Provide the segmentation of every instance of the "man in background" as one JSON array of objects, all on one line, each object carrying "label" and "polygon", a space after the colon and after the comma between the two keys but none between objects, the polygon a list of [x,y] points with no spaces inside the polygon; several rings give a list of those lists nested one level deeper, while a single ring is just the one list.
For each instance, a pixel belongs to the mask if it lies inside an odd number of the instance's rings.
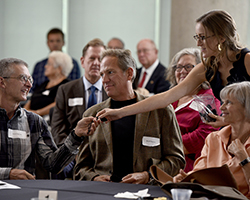
[{"label": "man in background", "polygon": [[137,51],[138,59],[142,66],[141,68],[137,70],[137,75],[135,79],[133,87],[136,88],[143,88],[147,89],[150,93],[150,95],[152,95],[163,92],[169,89],[170,84],[169,83],[166,79],[165,70],[167,69],[159,62],[158,55],[158,51],[153,41],[149,39],[142,39],[137,45]]},{"label": "man in background", "polygon": [[[78,121],[82,119],[82,115],[88,108],[97,103],[99,103],[108,98],[106,93],[103,88],[100,73],[100,58],[101,52],[105,50],[106,48],[103,42],[99,39],[93,39],[83,48],[81,60],[81,65],[85,71],[84,76],[76,80],[71,81],[59,87],[56,97],[56,105],[53,111],[51,125],[51,129],[55,143],[59,148],[63,143],[66,138],[74,128]],[[67,166],[64,171],[64,175],[70,178],[72,172],[71,170],[75,163],[71,163],[71,166]]]},{"label": "man in background", "polygon": [[110,40],[107,45],[108,48],[115,49],[124,49],[124,45],[125,46],[123,41],[120,39],[115,37],[111,39]]},{"label": "man in background", "polygon": [[[52,28],[47,34],[47,45],[50,51],[51,52],[56,50],[58,51],[62,51],[62,47],[63,47],[65,43],[64,38],[64,34],[61,30],[57,28]],[[35,65],[32,75],[34,82],[30,92],[32,93],[36,88],[44,82],[48,80],[48,78],[44,75],[45,67],[46,64],[48,60],[48,58],[47,58],[40,61]],[[76,60],[72,58],[73,62],[73,68],[68,77],[69,80],[72,80],[80,78],[81,74],[80,69]]]}]

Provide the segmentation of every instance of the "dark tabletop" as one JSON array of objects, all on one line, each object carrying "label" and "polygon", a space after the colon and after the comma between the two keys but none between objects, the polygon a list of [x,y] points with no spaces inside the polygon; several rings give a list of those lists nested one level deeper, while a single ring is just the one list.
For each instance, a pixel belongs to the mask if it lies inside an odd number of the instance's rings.
[{"label": "dark tabletop", "polygon": [[3,180],[5,182],[19,186],[22,189],[8,189],[0,190],[0,200],[29,200],[33,197],[38,197],[39,190],[54,190],[58,191],[58,200],[80,200],[84,199],[93,200],[120,200],[113,196],[118,193],[122,193],[127,191],[132,192],[137,192],[140,190],[148,188],[149,189],[148,193],[153,197],[167,197],[167,195],[161,190],[159,186],[129,184],[121,183],[106,182],[84,181],[60,180]]}]

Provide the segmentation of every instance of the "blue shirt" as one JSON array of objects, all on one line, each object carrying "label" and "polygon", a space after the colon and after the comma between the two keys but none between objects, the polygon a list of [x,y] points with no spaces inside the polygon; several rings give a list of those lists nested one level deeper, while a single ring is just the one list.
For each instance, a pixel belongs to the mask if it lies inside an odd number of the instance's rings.
[{"label": "blue shirt", "polygon": [[63,145],[58,149],[55,144],[51,134],[48,129],[48,126],[44,119],[38,115],[28,111],[24,109],[19,106],[16,111],[13,117],[9,119],[6,113],[5,109],[0,108],[0,180],[9,179],[9,173],[12,168],[19,169],[23,169],[29,172],[30,174],[35,175],[35,152],[38,155],[45,169],[54,173],[58,172],[74,158],[78,151],[77,149],[81,143],[81,139],[73,133],[68,136],[65,141]]},{"label": "blue shirt", "polygon": [[[32,87],[30,91],[32,94],[35,89],[36,88],[42,84],[43,82],[48,81],[48,78],[44,75],[45,67],[46,64],[48,60],[48,58],[45,59],[39,62],[35,65],[34,70],[32,76],[34,80],[33,86]],[[72,70],[68,77],[66,77],[70,80],[74,80],[77,79],[81,77],[81,72],[78,64],[77,61],[72,58],[73,64],[74,65]]]}]

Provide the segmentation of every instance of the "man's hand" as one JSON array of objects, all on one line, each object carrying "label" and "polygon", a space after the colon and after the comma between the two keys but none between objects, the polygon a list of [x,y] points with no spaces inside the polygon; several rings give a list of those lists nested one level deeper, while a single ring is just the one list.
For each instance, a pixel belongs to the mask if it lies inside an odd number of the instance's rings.
[{"label": "man's hand", "polygon": [[145,172],[140,172],[129,174],[124,177],[123,177],[121,182],[124,183],[142,184],[147,184],[149,181],[149,176],[148,172],[144,171]]},{"label": "man's hand", "polygon": [[176,183],[180,182],[187,176],[187,172],[186,174],[182,169],[180,169],[179,174],[178,174],[174,177],[173,178],[173,182]]},{"label": "man's hand", "polygon": [[102,121],[98,120],[94,117],[90,116],[91,117],[85,117],[80,120],[80,122],[79,120],[75,129],[75,134],[79,137],[92,135],[98,126],[101,122]]},{"label": "man's hand", "polygon": [[95,181],[99,181],[106,182],[110,182],[110,176],[108,175],[99,175],[101,176],[97,176],[92,180]]},{"label": "man's hand", "polygon": [[206,122],[206,124],[213,126],[215,128],[224,127],[222,126],[227,126],[228,124],[229,123],[225,123],[223,119],[223,117],[216,115],[215,115],[211,113],[207,114],[212,118],[213,118],[217,121],[213,122]]},{"label": "man's hand", "polygon": [[12,169],[10,172],[9,177],[10,179],[15,180],[21,180],[19,179],[26,180],[35,180],[35,176],[34,176],[26,171],[27,170],[16,169]]}]

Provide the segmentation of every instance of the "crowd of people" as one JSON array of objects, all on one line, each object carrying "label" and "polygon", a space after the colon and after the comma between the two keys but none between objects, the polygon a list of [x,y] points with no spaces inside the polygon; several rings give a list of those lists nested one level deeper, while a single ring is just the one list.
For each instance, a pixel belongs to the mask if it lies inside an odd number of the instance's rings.
[{"label": "crowd of people", "polygon": [[[50,30],[47,35],[47,42],[50,52],[49,57],[37,63],[31,76],[26,62],[16,58],[7,58],[0,60],[0,112],[1,116],[0,147],[0,179],[37,179],[41,169],[37,167],[38,161],[46,172],[51,172],[51,178],[80,180],[142,184],[154,184],[149,168],[154,164],[173,177],[175,182],[183,180],[188,174],[201,169],[220,166],[227,164],[238,186],[239,191],[250,199],[250,146],[250,109],[249,105],[250,77],[250,50],[240,45],[235,23],[230,14],[222,10],[211,10],[197,19],[194,38],[199,48],[184,48],[175,55],[167,68],[159,61],[157,48],[153,40],[145,38],[137,43],[137,56],[142,68],[138,69],[130,50],[125,49],[124,41],[114,36],[105,46],[103,41],[97,38],[90,41],[83,47],[80,63],[85,72],[81,78],[77,61],[61,51],[64,44],[64,33],[56,28]],[[210,96],[214,101],[216,113],[206,113],[212,121],[204,121],[193,96]],[[32,93],[31,98],[27,101],[28,92]],[[20,102],[27,102],[22,108]],[[46,122],[47,115],[51,118]],[[211,109],[208,104],[206,109]]]}]

